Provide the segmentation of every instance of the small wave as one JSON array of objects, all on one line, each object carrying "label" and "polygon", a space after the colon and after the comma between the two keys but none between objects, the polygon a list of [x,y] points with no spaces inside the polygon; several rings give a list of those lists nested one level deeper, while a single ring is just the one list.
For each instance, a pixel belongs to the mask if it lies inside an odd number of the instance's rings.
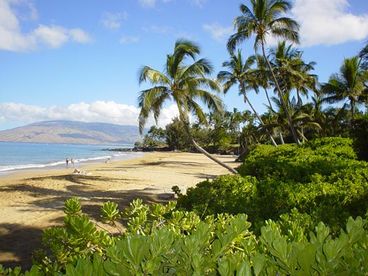
[{"label": "small wave", "polygon": [[59,162],[55,162],[46,164],[30,164],[18,165],[0,166],[0,172],[5,172],[17,170],[31,169],[35,169],[49,167],[59,166],[65,164],[65,161],[57,161]]},{"label": "small wave", "polygon": [[[32,164],[10,165],[0,166],[0,173],[9,172],[18,170],[35,169],[40,169],[49,167],[64,166],[65,166],[65,160],[61,160],[63,161],[58,161],[50,163],[42,164]],[[117,154],[101,156],[85,158],[78,158],[74,159],[74,163],[77,164],[83,163],[90,162],[105,160],[111,160],[115,159],[120,160],[118,159],[130,156],[133,157],[141,155],[138,153],[115,153]]]}]

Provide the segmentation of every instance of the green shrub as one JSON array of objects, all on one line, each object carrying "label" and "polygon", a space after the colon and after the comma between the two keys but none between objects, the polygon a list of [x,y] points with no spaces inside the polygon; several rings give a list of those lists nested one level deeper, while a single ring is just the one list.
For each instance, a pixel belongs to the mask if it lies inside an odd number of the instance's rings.
[{"label": "green shrub", "polygon": [[303,182],[309,182],[314,174],[329,175],[334,171],[338,171],[346,167],[359,164],[352,161],[356,159],[356,155],[352,147],[352,140],[345,138],[323,138],[314,140],[306,143],[301,146],[291,145],[283,145],[276,147],[269,145],[259,145],[249,154],[239,169],[239,173],[244,176],[247,175],[255,176],[259,180],[270,178],[277,180]]},{"label": "green shrub", "polygon": [[252,217],[259,211],[255,210],[257,203],[255,202],[257,191],[256,192],[257,180],[253,177],[243,177],[239,175],[225,175],[217,178],[212,181],[208,180],[198,183],[195,187],[187,189],[187,196],[178,196],[178,206],[186,209],[195,211],[202,216],[211,214],[226,213],[236,214],[239,213],[245,213]]},{"label": "green shrub", "polygon": [[277,147],[269,146],[259,146],[250,153],[239,170],[242,175],[218,177],[212,181],[204,181],[189,189],[185,195],[178,194],[178,207],[194,211],[201,215],[219,214],[224,212],[232,214],[244,213],[248,214],[250,220],[254,225],[253,230],[258,231],[264,220],[271,219],[276,220],[281,214],[288,214],[294,207],[302,213],[310,215],[315,223],[322,221],[331,227],[333,231],[338,231],[349,216],[363,215],[368,208],[368,163],[355,160],[356,156],[351,146],[351,140],[342,138],[324,138],[309,142],[300,147],[293,145],[286,145]]},{"label": "green shrub", "polygon": [[[259,237],[250,231],[251,223],[247,221],[247,216],[241,213],[235,216],[221,214],[216,218],[209,216],[202,220],[193,213],[174,210],[175,204],[150,206],[142,204],[141,201],[136,201],[123,213],[128,214],[127,220],[131,221],[145,213],[147,218],[141,222],[141,231],[135,232],[134,228],[114,238],[108,232],[102,231],[115,242],[108,244],[101,243],[96,244],[102,251],[90,251],[89,255],[81,254],[69,260],[61,266],[55,264],[46,266],[43,262],[33,266],[31,270],[23,275],[174,275],[337,275],[365,275],[368,271],[368,237],[367,220],[360,217],[354,219],[350,217],[338,236],[332,236],[329,227],[320,222],[313,228],[307,215],[303,215],[294,210],[288,215],[282,216],[279,222],[268,220],[262,228]],[[6,269],[0,266],[0,275],[22,275],[20,268]],[[81,229],[93,229],[94,224],[84,215],[78,215],[73,218],[83,217],[84,225]],[[78,235],[81,240],[90,240],[91,234],[84,230]],[[72,250],[77,251],[79,247],[79,243],[72,247],[63,249],[65,254]],[[67,232],[76,228],[67,222],[62,228]],[[55,242],[65,237],[60,231],[54,234]],[[314,229],[308,234],[306,229]]]}]

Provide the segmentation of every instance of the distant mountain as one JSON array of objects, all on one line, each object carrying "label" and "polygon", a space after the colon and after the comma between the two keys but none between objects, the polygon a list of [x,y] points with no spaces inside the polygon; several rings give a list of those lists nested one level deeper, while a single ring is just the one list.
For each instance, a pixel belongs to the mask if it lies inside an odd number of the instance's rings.
[{"label": "distant mountain", "polygon": [[131,144],[141,139],[140,138],[138,127],[135,126],[119,125],[103,123],[88,123],[76,121],[44,121],[12,129],[0,131],[0,142],[23,142],[46,143],[64,143],[87,144]]}]

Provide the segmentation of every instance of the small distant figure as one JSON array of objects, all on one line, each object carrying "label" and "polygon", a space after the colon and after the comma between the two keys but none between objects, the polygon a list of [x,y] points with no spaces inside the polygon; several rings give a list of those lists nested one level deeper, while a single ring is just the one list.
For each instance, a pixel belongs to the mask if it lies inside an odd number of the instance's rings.
[{"label": "small distant figure", "polygon": [[70,162],[74,169],[75,166],[74,159],[72,158],[71,157]]},{"label": "small distant figure", "polygon": [[69,165],[69,160],[70,159],[66,158],[66,167],[70,166]]},{"label": "small distant figure", "polygon": [[110,157],[106,159],[108,160],[105,161],[105,163],[109,163],[111,159]]}]

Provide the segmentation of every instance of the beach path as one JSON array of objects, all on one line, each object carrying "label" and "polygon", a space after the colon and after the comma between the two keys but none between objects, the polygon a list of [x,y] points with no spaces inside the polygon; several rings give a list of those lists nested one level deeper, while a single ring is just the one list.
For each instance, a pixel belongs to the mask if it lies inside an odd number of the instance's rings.
[{"label": "beach path", "polygon": [[[174,198],[171,188],[176,185],[183,191],[201,181],[213,178],[218,175],[227,174],[227,170],[200,154],[188,153],[157,152],[153,153],[147,153],[142,157],[128,160],[86,165],[80,168],[87,175],[76,175],[72,173],[73,169],[60,169],[29,171],[24,171],[0,178],[0,263],[6,266],[18,264],[28,267],[31,262],[31,253],[40,243],[43,228],[62,223],[64,200],[75,196],[81,199],[83,211],[93,218],[98,218],[101,204],[109,200],[118,203],[121,209],[125,208],[134,198],[141,198],[146,202],[164,202]],[[217,156],[232,167],[237,167],[240,163],[234,163],[234,156]]]}]

